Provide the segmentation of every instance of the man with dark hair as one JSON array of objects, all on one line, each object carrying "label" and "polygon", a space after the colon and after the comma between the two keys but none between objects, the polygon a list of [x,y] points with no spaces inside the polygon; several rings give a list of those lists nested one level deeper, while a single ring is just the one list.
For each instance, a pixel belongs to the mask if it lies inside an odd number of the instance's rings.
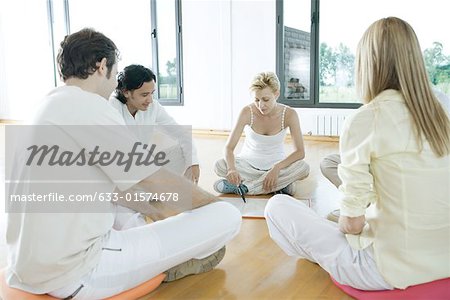
[{"label": "man with dark hair", "polygon": [[178,125],[174,118],[169,115],[165,109],[153,96],[156,89],[156,76],[151,70],[141,65],[128,65],[118,76],[118,85],[114,94],[110,98],[109,102],[123,117],[127,125],[138,125],[141,130],[146,131],[139,135],[144,138],[150,135],[154,128],[159,129],[162,133],[176,141],[177,145],[173,146],[166,150],[171,160],[171,170],[177,173],[182,174],[195,183],[198,183],[200,172],[198,159],[195,147],[192,142],[192,137],[191,132],[184,127]]},{"label": "man with dark hair", "polygon": [[[45,191],[49,196],[57,190],[70,196],[93,196],[96,211],[89,211],[90,203],[65,202],[58,212],[53,209],[60,204],[28,203],[19,207],[18,211],[9,211],[7,227],[7,240],[9,256],[5,279],[10,287],[36,294],[49,294],[59,298],[74,299],[103,299],[130,289],[164,272],[168,282],[188,275],[209,271],[222,260],[225,250],[224,245],[238,233],[242,218],[237,209],[226,203],[216,201],[216,197],[200,189],[190,181],[155,165],[141,165],[137,163],[124,167],[123,162],[115,165],[111,153],[122,153],[121,159],[127,157],[131,160],[141,144],[130,132],[119,113],[107,103],[107,99],[116,86],[118,51],[113,42],[103,34],[90,29],[84,29],[65,37],[58,56],[59,69],[65,85],[56,88],[45,96],[31,122],[34,126],[33,131],[43,128],[58,134],[43,137],[48,142],[62,147],[66,156],[75,153],[97,155],[95,159],[90,160],[78,159],[76,166],[68,167],[63,164],[69,160],[60,159],[60,165],[51,165],[51,172],[42,172],[46,181],[36,187],[33,181],[36,170],[42,170],[47,160],[31,169],[16,158],[14,171],[21,176],[7,187],[10,192],[24,195],[37,191]],[[136,200],[142,201],[142,195],[148,204],[142,212],[158,221],[147,225],[144,219],[123,220],[132,210],[115,204],[121,203],[133,209]],[[193,200],[190,207],[183,206],[191,195]],[[141,156],[149,151],[144,146],[139,148]],[[67,187],[72,194],[67,193],[62,187]],[[136,190],[144,191],[143,195],[132,191]],[[9,202],[7,209],[15,206]],[[173,200],[168,199],[169,190]]]},{"label": "man with dark hair", "polygon": [[81,79],[87,79],[89,75],[93,75],[98,68],[98,62],[104,58],[106,63],[107,71],[106,77],[109,79],[114,65],[116,65],[119,57],[119,53],[115,43],[102,34],[86,27],[75,34],[66,36],[64,40],[60,43],[61,48],[57,58],[60,76],[65,81],[71,77],[75,77]]}]

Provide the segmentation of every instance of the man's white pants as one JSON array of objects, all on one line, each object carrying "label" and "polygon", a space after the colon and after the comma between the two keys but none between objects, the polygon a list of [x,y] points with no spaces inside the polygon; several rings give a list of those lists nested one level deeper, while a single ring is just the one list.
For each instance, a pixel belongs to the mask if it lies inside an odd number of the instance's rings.
[{"label": "man's white pants", "polygon": [[73,299],[103,299],[134,287],[150,279],[172,267],[194,258],[203,258],[219,250],[239,232],[241,223],[241,215],[237,209],[228,203],[217,202],[159,221],[147,225],[141,214],[133,212],[125,208],[117,206],[115,229],[111,230],[105,240],[100,260],[96,268],[86,275],[79,281],[61,289],[53,291],[50,295],[62,298],[68,297],[81,287]]},{"label": "man's white pants", "polygon": [[307,259],[318,264],[332,276],[337,282],[364,290],[378,290],[393,289],[393,287],[384,281],[377,268],[371,246],[363,250],[355,250],[350,247],[344,235],[339,229],[337,224],[319,216],[311,209],[302,203],[287,195],[275,195],[269,201],[266,207],[265,215],[271,237],[288,255]]}]

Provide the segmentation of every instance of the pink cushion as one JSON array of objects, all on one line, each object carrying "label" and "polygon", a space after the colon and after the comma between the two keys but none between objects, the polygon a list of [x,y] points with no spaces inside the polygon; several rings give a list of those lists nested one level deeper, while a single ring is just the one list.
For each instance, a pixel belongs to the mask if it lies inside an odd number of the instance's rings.
[{"label": "pink cushion", "polygon": [[417,300],[439,300],[450,299],[450,278],[442,279],[422,284],[411,286],[404,290],[397,289],[380,291],[365,291],[356,289],[346,285],[341,285],[332,278],[331,278],[335,285],[347,294],[359,300],[377,300],[381,299],[386,300],[399,300],[403,299],[408,300],[412,299]]}]

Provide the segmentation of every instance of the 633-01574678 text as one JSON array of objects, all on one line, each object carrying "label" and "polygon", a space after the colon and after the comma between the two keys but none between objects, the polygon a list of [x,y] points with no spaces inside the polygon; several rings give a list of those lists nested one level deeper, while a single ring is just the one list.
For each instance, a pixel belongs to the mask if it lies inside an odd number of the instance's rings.
[{"label": "633-01574678 text", "polygon": [[134,192],[118,193],[112,192],[114,193],[99,193],[98,198],[99,201],[113,201],[124,200],[130,202],[149,202],[156,201],[165,202],[172,201],[177,202],[179,197],[178,193],[162,193],[140,192]]}]

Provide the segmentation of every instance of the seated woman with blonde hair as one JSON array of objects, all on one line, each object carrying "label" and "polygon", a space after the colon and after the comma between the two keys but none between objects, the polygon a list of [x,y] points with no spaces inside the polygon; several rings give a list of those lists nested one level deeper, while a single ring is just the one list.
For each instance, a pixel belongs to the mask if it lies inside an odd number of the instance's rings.
[{"label": "seated woman with blonde hair", "polygon": [[414,31],[408,23],[398,18],[391,17],[378,20],[367,29],[359,43],[356,54],[356,87],[365,103],[346,119],[340,139],[341,162],[338,169],[340,188],[344,196],[341,202],[338,224],[324,219],[309,208],[285,195],[276,195],[269,200],[265,213],[271,238],[289,255],[307,259],[320,265],[338,282],[362,290],[377,290],[404,289],[411,286],[450,277],[450,120],[444,109],[433,92],[428,77],[419,43]]},{"label": "seated woman with blonde hair", "polygon": [[[254,102],[241,110],[238,120],[227,141],[225,149],[225,159],[218,160],[215,164],[215,171],[218,176],[226,178],[217,181],[214,185],[214,189],[220,193],[236,193],[240,192],[252,195],[265,194],[272,192],[278,192],[293,195],[295,191],[294,182],[307,177],[309,173],[309,165],[303,161],[305,154],[303,140],[298,116],[295,110],[285,105],[277,103],[280,92],[280,83],[276,75],[272,72],[263,72],[256,75],[251,84],[250,89],[253,95]],[[294,150],[290,155],[286,156],[284,149],[284,141],[288,127],[292,138]],[[240,154],[234,156],[234,151],[243,131],[245,132],[245,141]]]}]

